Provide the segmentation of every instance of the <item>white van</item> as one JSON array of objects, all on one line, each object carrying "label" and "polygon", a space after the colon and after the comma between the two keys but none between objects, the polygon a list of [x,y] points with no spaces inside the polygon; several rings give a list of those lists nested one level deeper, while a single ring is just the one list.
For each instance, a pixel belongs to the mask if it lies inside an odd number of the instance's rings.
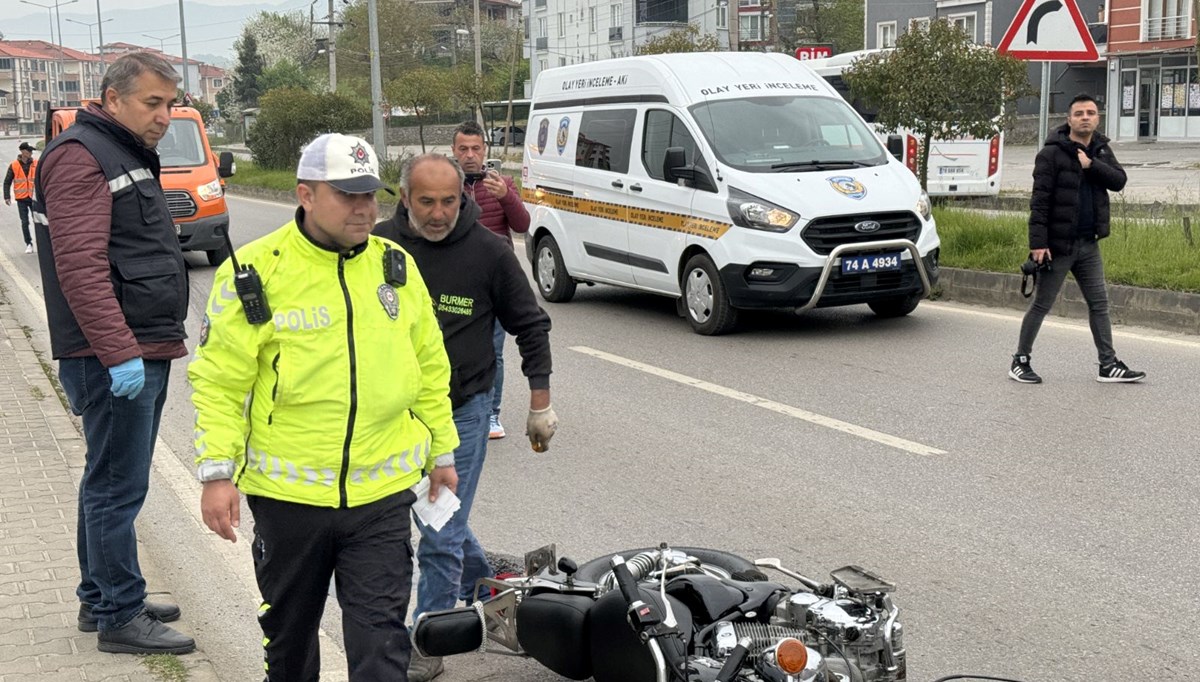
[{"label": "white van", "polygon": [[523,195],[533,219],[525,243],[541,295],[550,302],[569,301],[579,282],[613,284],[675,297],[696,333],[711,335],[733,329],[739,309],[764,308],[806,309],[865,303],[880,316],[901,316],[912,312],[937,281],[939,241],[928,202],[912,173],[886,151],[872,131],[835,90],[790,55],[758,53],[693,53],[614,59],[551,69],[540,73],[534,89],[523,160]]}]

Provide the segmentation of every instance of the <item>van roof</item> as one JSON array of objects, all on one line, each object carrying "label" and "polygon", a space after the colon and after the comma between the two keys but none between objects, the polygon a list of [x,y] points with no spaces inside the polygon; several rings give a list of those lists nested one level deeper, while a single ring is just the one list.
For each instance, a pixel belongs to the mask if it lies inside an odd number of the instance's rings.
[{"label": "van roof", "polygon": [[641,56],[606,60],[549,69],[539,74],[533,92],[533,109],[629,101],[661,101],[684,106],[707,100],[752,96],[811,94],[837,96],[822,79],[793,56],[780,53],[753,53],[713,52]]}]

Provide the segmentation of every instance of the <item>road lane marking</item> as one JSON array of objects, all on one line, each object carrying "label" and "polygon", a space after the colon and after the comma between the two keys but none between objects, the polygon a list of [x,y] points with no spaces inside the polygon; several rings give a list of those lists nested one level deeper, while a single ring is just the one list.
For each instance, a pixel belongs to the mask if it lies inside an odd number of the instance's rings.
[{"label": "road lane marking", "polygon": [[640,371],[645,373],[788,416],[820,426],[828,428],[917,455],[926,456],[949,454],[946,451],[798,408],[654,366],[584,346],[571,346],[571,350],[602,360]]},{"label": "road lane marking", "polygon": [[[1018,326],[1025,313],[1018,311],[1000,312],[969,307],[965,304],[925,301],[922,306],[929,306],[935,310],[979,317],[1008,322],[1015,322]],[[1112,333],[1114,337],[1155,343],[1191,349],[1200,349],[1200,340],[1161,335],[1151,333],[1122,330],[1114,326]],[[1073,321],[1048,319],[1047,317],[1042,326],[1091,334],[1090,328],[1086,320]],[[1171,332],[1161,332],[1166,335]]]},{"label": "road lane marking", "polygon": [[[202,486],[191,469],[184,465],[173,449],[160,436],[155,441],[152,467],[165,481],[179,503],[185,508],[212,550],[217,554],[236,576],[243,593],[239,598],[250,608],[256,611],[262,602],[254,572],[251,554],[244,549],[251,541],[243,534],[239,534],[240,543],[230,543],[208,529],[203,520],[200,504]],[[43,328],[49,327],[43,298],[8,257],[0,250],[0,264],[9,274],[39,318]],[[344,660],[344,651],[322,626],[319,631],[321,653],[324,667],[331,666],[331,670],[322,670],[322,680],[327,678],[334,682],[341,682],[348,679],[343,666],[339,670],[339,661]]]}]

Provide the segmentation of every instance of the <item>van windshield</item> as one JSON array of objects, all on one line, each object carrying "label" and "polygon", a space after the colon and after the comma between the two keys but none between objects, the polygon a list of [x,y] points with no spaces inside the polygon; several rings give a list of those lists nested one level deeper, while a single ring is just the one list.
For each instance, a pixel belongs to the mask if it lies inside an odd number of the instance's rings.
[{"label": "van windshield", "polygon": [[196,122],[189,119],[172,119],[166,133],[157,145],[161,166],[169,167],[199,166],[205,164],[207,160],[201,132]]},{"label": "van windshield", "polygon": [[873,134],[842,99],[807,96],[773,96],[767,97],[710,101],[694,105],[689,110],[720,161],[734,168],[752,172],[801,172],[885,165],[889,156]]}]

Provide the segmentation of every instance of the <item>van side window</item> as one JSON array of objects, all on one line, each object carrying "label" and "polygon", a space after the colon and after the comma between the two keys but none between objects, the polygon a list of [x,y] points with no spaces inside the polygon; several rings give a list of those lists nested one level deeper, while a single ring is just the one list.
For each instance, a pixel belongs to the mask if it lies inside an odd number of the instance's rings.
[{"label": "van side window", "polygon": [[632,108],[623,110],[608,110],[583,113],[577,143],[576,166],[585,167],[624,173],[628,172],[636,113]]},{"label": "van side window", "polygon": [[681,120],[670,111],[662,110],[650,110],[646,112],[642,149],[642,163],[649,176],[659,180],[665,180],[664,163],[667,147],[680,147],[684,148],[686,164],[690,165],[695,163],[696,147],[695,141]]}]

